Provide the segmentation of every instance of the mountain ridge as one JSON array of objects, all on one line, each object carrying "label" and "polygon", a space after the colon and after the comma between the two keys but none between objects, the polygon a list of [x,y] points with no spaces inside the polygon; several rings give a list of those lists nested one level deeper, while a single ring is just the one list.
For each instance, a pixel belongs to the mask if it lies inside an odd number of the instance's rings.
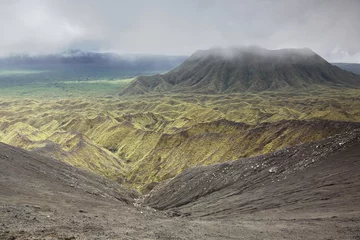
[{"label": "mountain ridge", "polygon": [[108,64],[116,65],[127,64],[133,64],[135,65],[144,62],[149,62],[153,61],[154,64],[160,62],[166,63],[167,60],[168,65],[174,66],[174,63],[180,64],[187,56],[168,55],[154,54],[119,54],[111,52],[89,52],[75,49],[59,53],[47,54],[34,55],[24,54],[13,55],[0,57],[0,63],[5,65],[22,64],[55,64],[80,63],[85,64],[94,63],[107,65]]},{"label": "mountain ridge", "polygon": [[308,48],[298,49],[288,49],[270,50],[254,46],[249,47],[231,48],[215,48],[197,51],[184,62],[174,69],[164,74],[160,74],[152,76],[142,76],[138,77],[126,88],[120,92],[120,95],[132,95],[143,94],[151,92],[186,92],[209,93],[257,92],[290,89],[302,89],[316,85],[336,86],[351,87],[360,85],[360,77],[330,64],[317,54]]}]

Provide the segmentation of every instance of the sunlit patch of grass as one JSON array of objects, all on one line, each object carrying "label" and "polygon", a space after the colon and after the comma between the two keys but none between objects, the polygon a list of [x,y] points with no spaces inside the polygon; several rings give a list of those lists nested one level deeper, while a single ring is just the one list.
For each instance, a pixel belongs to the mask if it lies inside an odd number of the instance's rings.
[{"label": "sunlit patch of grass", "polygon": [[21,75],[25,75],[36,74],[48,72],[49,71],[43,70],[0,70],[0,76],[8,76]]}]

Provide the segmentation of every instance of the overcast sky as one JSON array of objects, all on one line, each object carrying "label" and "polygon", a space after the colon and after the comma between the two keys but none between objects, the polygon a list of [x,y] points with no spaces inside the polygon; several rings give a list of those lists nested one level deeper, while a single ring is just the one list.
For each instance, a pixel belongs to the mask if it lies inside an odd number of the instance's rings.
[{"label": "overcast sky", "polygon": [[32,54],[62,52],[71,49],[79,49],[87,51],[110,51],[120,53],[150,53],[174,55],[189,55],[198,49],[204,49],[216,46],[258,45],[271,49],[295,47],[309,47],[329,61],[360,62],[360,0],[212,0],[133,0],[129,1],[115,0],[0,0],[0,55],[7,55],[13,53],[28,53]]}]

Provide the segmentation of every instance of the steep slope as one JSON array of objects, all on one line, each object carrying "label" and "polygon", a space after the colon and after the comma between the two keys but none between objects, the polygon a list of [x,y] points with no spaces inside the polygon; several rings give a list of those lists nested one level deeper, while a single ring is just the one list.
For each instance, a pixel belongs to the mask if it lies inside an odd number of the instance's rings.
[{"label": "steep slope", "polygon": [[[172,220],[162,214],[150,209],[134,206],[134,199],[139,195],[134,191],[125,189],[117,183],[86,171],[80,170],[65,163],[1,143],[0,145],[0,240],[35,240],[39,239],[60,240],[87,239],[91,240],[102,239],[125,239],[150,239],[169,239],[169,236],[173,236],[177,239],[185,239],[178,236],[186,236],[186,239],[208,239],[202,236],[208,233],[206,224],[194,224],[190,222]],[[186,228],[185,233],[177,228],[179,223]],[[202,233],[194,234],[195,229],[201,229]],[[216,234],[215,229],[212,234]]]},{"label": "steep slope", "polygon": [[218,163],[250,156],[254,156],[271,152],[288,147],[323,139],[337,134],[360,129],[360,123],[355,123],[324,121],[282,121],[275,123],[266,123],[254,126],[222,120],[213,122],[199,124],[175,134],[169,135],[165,134],[160,137],[156,144],[144,157],[136,162],[132,167],[128,177],[129,181],[137,185],[143,186],[140,190],[147,191],[146,187],[151,189],[151,187],[162,181],[176,176],[188,168]]},{"label": "steep slope", "polygon": [[[67,198],[68,195],[78,195],[87,194],[91,197],[98,196],[109,199],[115,200],[119,200],[124,203],[129,203],[133,202],[133,197],[137,196],[135,191],[127,190],[123,188],[118,184],[92,173],[78,169],[67,164],[59,161],[53,158],[46,157],[2,143],[0,143],[0,201],[2,204],[7,197],[18,197],[17,201],[22,202],[31,201],[32,198],[42,199],[45,201],[55,201],[55,199],[63,201],[60,196]],[[54,200],[52,196],[55,193],[58,195]]]},{"label": "steep slope", "polygon": [[28,124],[18,122],[17,124],[12,125],[7,128],[1,141],[10,145],[33,151],[45,156],[56,158],[77,167],[92,171],[106,177],[116,180],[121,181],[124,179],[126,167],[125,167],[123,162],[118,159],[114,154],[98,145],[94,143],[88,138],[82,134],[77,132],[67,132],[59,130],[51,131],[46,131],[47,128],[51,128],[51,123],[43,126],[42,130],[34,127]]},{"label": "steep slope", "polygon": [[125,89],[119,95],[125,95],[142,94],[150,92],[188,92],[215,93],[244,92],[256,92],[269,90],[294,89],[301,89],[316,85],[337,86],[360,86],[360,77],[330,64],[315,53],[309,49],[292,49],[270,50],[257,47],[244,47],[240,48],[217,48],[206,50],[197,51],[182,64],[173,70],[165,74],[146,77],[138,77]]},{"label": "steep slope", "polygon": [[256,218],[275,218],[292,219],[301,218],[324,219],[351,218],[359,222],[360,212],[360,174],[358,170],[360,166],[360,131],[356,130],[332,137],[324,140],[286,149],[262,156],[244,159],[203,167],[189,169],[169,182],[156,187],[150,194],[145,203],[158,209],[169,209],[178,215],[190,215],[195,218],[217,219]]},{"label": "steep slope", "polygon": [[[347,193],[334,195],[339,203],[335,206],[345,203],[337,212],[333,211],[322,215],[315,211],[310,215],[294,213],[291,217],[279,215],[284,208],[276,204],[278,211],[267,211],[264,216],[239,214],[234,218],[235,213],[239,213],[239,203],[235,201],[227,201],[232,195],[224,195],[217,198],[219,205],[200,205],[191,212],[181,212],[185,209],[162,212],[135,204],[130,204],[137,195],[116,183],[50,158],[43,157],[36,154],[0,143],[0,239],[9,240],[36,240],[41,239],[60,240],[87,239],[91,240],[108,239],[167,239],[190,240],[265,239],[273,240],[282,239],[296,240],[305,239],[317,240],[336,239],[359,239],[358,199],[354,199],[359,192],[355,181],[359,182],[356,147],[349,149],[347,141],[339,151],[347,165],[332,164],[325,166],[316,167],[317,162],[302,171],[309,176],[317,176],[321,181],[306,185],[306,190],[313,190],[304,195],[302,189],[293,188],[292,182],[288,185],[273,184],[279,187],[274,193],[281,192],[290,199],[293,207],[298,206],[303,209],[303,201],[311,197],[327,202],[331,201],[333,190],[339,187]],[[205,178],[214,172],[212,166],[207,168],[193,169],[187,172],[193,174],[194,180]],[[230,177],[234,177],[231,172],[240,168],[230,164],[221,166],[220,172],[228,171]],[[265,191],[264,198],[253,196],[258,202],[269,201],[267,206],[271,206],[276,199],[270,199]],[[240,208],[252,210],[256,202],[247,202]],[[188,195],[178,196],[179,201],[194,194],[188,188]],[[278,156],[274,161],[288,163],[288,159]],[[224,205],[228,206],[225,211],[214,212]],[[249,197],[239,194],[233,194],[233,198]],[[254,188],[259,188],[258,179],[254,179]],[[338,167],[336,173],[347,173],[337,175],[333,174],[334,167]],[[221,182],[212,186],[221,188]],[[163,198],[168,200],[169,194],[165,193]],[[208,219],[201,219],[210,212]],[[267,167],[263,172],[270,174]],[[325,202],[322,206],[326,209],[328,205]],[[319,184],[326,184],[318,190]],[[292,198],[300,196],[299,201]],[[202,218],[192,219],[194,215]],[[179,190],[184,190],[183,186],[179,186]],[[347,202],[341,201],[347,197]],[[277,175],[275,170],[271,174]],[[314,205],[312,209],[320,205]]]}]

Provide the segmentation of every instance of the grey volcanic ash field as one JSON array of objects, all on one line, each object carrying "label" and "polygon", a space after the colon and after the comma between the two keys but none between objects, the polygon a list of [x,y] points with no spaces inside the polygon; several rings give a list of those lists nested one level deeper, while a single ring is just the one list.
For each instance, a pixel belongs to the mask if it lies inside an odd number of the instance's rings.
[{"label": "grey volcanic ash field", "polygon": [[360,171],[360,132],[355,130],[320,141],[282,150],[266,155],[202,167],[190,169],[171,180],[156,186],[147,196],[140,196],[135,191],[124,189],[118,184],[88,172],[80,170],[58,161],[3,144],[0,145],[1,172],[0,177],[0,239],[176,239],[360,239]]}]

